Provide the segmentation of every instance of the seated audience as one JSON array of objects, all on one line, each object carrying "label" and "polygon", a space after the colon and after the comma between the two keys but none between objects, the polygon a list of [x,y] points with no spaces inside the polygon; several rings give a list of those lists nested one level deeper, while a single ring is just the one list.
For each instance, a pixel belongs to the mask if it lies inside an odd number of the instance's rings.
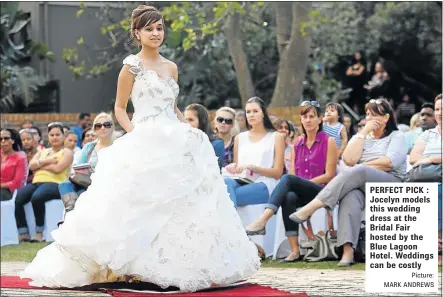
[{"label": "seated audience", "polygon": [[71,130],[75,132],[77,134],[78,140],[77,146],[80,147],[81,147],[81,143],[80,139],[82,138],[82,134],[85,128],[89,126],[90,125],[91,115],[92,114],[88,113],[83,112],[79,114],[77,122],[77,125],[71,127]]},{"label": "seated audience", "polygon": [[289,215],[294,212],[297,208],[305,205],[313,199],[320,191],[336,174],[336,167],[338,156],[338,149],[335,140],[322,130],[322,122],[320,106],[316,101],[304,101],[301,107],[301,120],[303,132],[303,136],[298,138],[291,153],[290,174],[285,174],[277,185],[269,199],[265,210],[261,217],[252,223],[247,228],[248,235],[254,235],[265,234],[265,225],[272,216],[277,213],[279,207],[282,207],[282,212],[285,229],[292,252],[283,262],[294,262],[300,259],[300,254],[298,240],[299,225],[289,219]]},{"label": "seated audience", "polygon": [[409,131],[405,134],[408,148],[408,153],[411,151],[414,146],[416,141],[421,134],[425,131],[434,128],[436,125],[436,121],[434,113],[434,104],[430,103],[424,103],[420,112],[420,127],[416,128],[416,129]]},{"label": "seated audience", "polygon": [[199,104],[191,104],[186,107],[184,113],[185,118],[191,126],[200,130],[204,132],[208,137],[214,149],[216,155],[218,159],[218,163],[220,168],[222,167],[222,162],[224,151],[224,141],[215,137],[215,136],[211,131],[209,116],[207,109],[203,106]]},{"label": "seated audience", "polygon": [[263,100],[258,97],[252,97],[247,102],[245,107],[246,111],[246,124],[248,131],[243,132],[236,136],[234,143],[234,162],[228,165],[225,169],[232,174],[238,174],[248,169],[254,172],[259,177],[253,181],[255,182],[244,185],[229,176],[224,178],[231,199],[234,203],[234,207],[255,204],[262,204],[267,202],[283,172],[284,166],[284,155],[285,143],[283,135],[276,132],[269,117]]},{"label": "seated audience", "polygon": [[74,131],[68,130],[65,132],[64,133],[64,147],[72,150],[74,155],[81,150],[77,145],[78,142],[77,135]]},{"label": "seated audience", "polygon": [[25,152],[27,161],[27,179],[26,184],[31,183],[34,175],[33,171],[29,170],[29,165],[32,159],[36,154],[38,151],[37,147],[38,145],[34,137],[35,133],[36,134],[35,130],[31,129],[23,129],[19,132],[21,139],[22,143],[24,152]]},{"label": "seated audience", "polygon": [[26,171],[27,165],[26,157],[22,151],[22,143],[18,132],[13,129],[2,129],[0,133],[1,145],[1,172],[0,181],[1,185],[0,190],[1,201],[10,200],[15,190],[22,188],[26,182],[27,170]]},{"label": "seated audience", "polygon": [[[93,171],[96,166],[98,161],[98,152],[103,149],[109,146],[113,143],[113,135],[115,127],[112,116],[107,113],[100,113],[94,118],[93,127],[98,140],[86,143],[81,150],[79,158],[74,161],[74,165],[77,165],[89,163]],[[75,204],[81,193],[87,189],[75,184],[69,180],[65,181],[58,185],[59,192],[65,208],[65,214],[74,209]],[[60,224],[64,222],[59,222]]]},{"label": "seated audience", "polygon": [[287,120],[279,119],[277,119],[273,124],[276,130],[283,135],[285,141],[284,162],[285,167],[284,168],[284,173],[290,172],[289,171],[291,167],[291,157],[293,145],[292,146],[293,141],[291,138],[294,134],[294,129]]},{"label": "seated audience", "polygon": [[31,201],[36,221],[36,236],[35,240],[39,242],[43,241],[43,233],[45,221],[45,203],[51,199],[61,199],[58,189],[58,184],[67,180],[68,176],[73,160],[73,154],[71,150],[63,148],[64,137],[63,132],[63,127],[58,123],[52,123],[48,125],[48,137],[50,148],[44,149],[36,154],[29,165],[29,169],[35,172],[32,183],[25,186],[18,191],[15,203],[15,214],[20,242],[30,240],[24,208],[25,204]]},{"label": "seated audience", "polygon": [[243,132],[248,130],[246,124],[246,116],[244,111],[242,110],[240,110],[236,112],[236,116],[235,118],[239,126],[240,131],[238,132]]},{"label": "seated audience", "polygon": [[[424,131],[418,138],[411,152],[409,161],[411,165],[415,166],[419,164],[440,164],[440,173],[441,175],[442,153],[442,93],[435,98],[435,118],[437,123],[437,127]],[[438,220],[439,240],[441,240],[442,234],[441,235],[442,225],[442,198],[439,194],[438,209]],[[438,259],[441,266],[441,254]]]},{"label": "seated audience", "polygon": [[326,109],[323,126],[324,131],[330,136],[333,137],[339,150],[338,155],[340,158],[346,146],[348,141],[346,129],[343,123],[344,109],[340,104],[336,103],[329,103],[326,105]]},{"label": "seated audience", "polygon": [[371,99],[365,108],[367,122],[364,128],[351,139],[342,157],[347,166],[351,167],[338,174],[332,181],[327,184],[313,200],[301,209],[289,217],[296,222],[301,223],[307,220],[317,209],[326,207],[332,210],[340,202],[338,221],[338,244],[343,247],[343,256],[338,266],[351,266],[354,261],[354,250],[357,245],[361,223],[361,212],[365,206],[365,183],[370,182],[378,182],[382,183],[395,182],[403,182],[406,168],[407,149],[404,134],[398,131],[394,111],[386,99]]},{"label": "seated audience", "polygon": [[215,129],[217,137],[223,140],[224,144],[224,151],[222,159],[221,168],[225,167],[233,162],[233,155],[234,141],[235,137],[238,133],[239,129],[238,125],[235,119],[235,110],[229,107],[223,107],[216,111],[215,120]]}]

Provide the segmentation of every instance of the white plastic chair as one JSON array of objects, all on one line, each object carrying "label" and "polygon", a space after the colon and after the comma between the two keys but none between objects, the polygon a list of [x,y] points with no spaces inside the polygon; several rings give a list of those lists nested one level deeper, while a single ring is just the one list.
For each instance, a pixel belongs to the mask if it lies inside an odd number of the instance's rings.
[{"label": "white plastic chair", "polygon": [[15,201],[17,193],[17,189],[13,193],[12,199],[5,201],[1,201],[1,225],[0,236],[1,246],[11,245],[15,245],[19,243],[18,236],[18,230],[16,225],[15,212]]}]

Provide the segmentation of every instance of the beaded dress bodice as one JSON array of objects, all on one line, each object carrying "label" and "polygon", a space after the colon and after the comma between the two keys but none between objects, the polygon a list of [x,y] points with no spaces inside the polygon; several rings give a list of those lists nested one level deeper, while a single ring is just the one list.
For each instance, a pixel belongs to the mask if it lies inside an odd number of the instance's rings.
[{"label": "beaded dress bodice", "polygon": [[146,123],[158,123],[165,124],[172,121],[174,122],[179,121],[174,111],[175,101],[179,93],[179,86],[173,77],[163,78],[155,70],[144,69],[142,61],[135,55],[129,55],[122,63],[130,66],[129,71],[133,74],[135,79],[131,93],[131,99],[135,110],[132,121],[136,125]]}]

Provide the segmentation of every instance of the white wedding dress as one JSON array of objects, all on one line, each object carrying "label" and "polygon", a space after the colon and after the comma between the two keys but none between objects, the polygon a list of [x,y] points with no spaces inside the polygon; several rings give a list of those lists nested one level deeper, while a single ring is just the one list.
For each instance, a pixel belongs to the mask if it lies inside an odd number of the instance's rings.
[{"label": "white wedding dress", "polygon": [[116,140],[111,146],[98,152],[99,161],[91,178],[93,184],[78,198],[74,210],[68,213],[61,227],[51,233],[56,241],[39,251],[32,263],[19,276],[32,279],[31,285],[51,287],[76,287],[99,282],[109,282],[119,280],[126,275],[139,277],[142,281],[154,283],[164,288],[171,286],[179,287],[181,291],[193,291],[209,288],[212,284],[227,285],[250,277],[261,267],[256,246],[247,236],[221,176],[215,154],[207,136],[199,130],[179,121],[174,111],[174,103],[179,91],[178,85],[173,78],[163,79],[155,71],[144,69],[137,56],[130,55],[124,61],[135,76],[131,97],[135,108],[133,131]]}]

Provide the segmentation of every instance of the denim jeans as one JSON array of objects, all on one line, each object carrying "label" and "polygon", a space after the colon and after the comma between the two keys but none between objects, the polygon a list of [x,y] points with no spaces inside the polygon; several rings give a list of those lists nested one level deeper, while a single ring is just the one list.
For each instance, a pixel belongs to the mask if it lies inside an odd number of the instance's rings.
[{"label": "denim jeans", "polygon": [[77,193],[78,196],[86,190],[87,189],[78,187],[71,182],[69,181],[65,181],[67,182],[60,183],[58,187],[61,197],[69,193],[73,193],[71,192]]},{"label": "denim jeans", "polygon": [[229,194],[231,199],[234,203],[235,207],[248,205],[263,204],[267,202],[269,198],[269,193],[266,185],[261,182],[242,185],[233,179],[225,176],[224,180]]},{"label": "denim jeans", "polygon": [[296,211],[297,208],[304,206],[314,199],[318,193],[322,190],[322,186],[294,175],[286,174],[280,180],[273,192],[266,207],[273,210],[276,214],[279,207],[282,207],[282,216],[286,232],[286,236],[298,236],[299,224],[289,219],[289,215]]},{"label": "denim jeans", "polygon": [[44,231],[45,215],[45,203],[50,200],[56,199],[60,199],[60,194],[58,190],[58,183],[45,182],[47,183],[41,183],[29,184],[18,190],[15,202],[15,214],[17,226],[19,234],[29,234],[24,207],[28,202],[32,203],[36,224],[36,232],[40,233]]}]

